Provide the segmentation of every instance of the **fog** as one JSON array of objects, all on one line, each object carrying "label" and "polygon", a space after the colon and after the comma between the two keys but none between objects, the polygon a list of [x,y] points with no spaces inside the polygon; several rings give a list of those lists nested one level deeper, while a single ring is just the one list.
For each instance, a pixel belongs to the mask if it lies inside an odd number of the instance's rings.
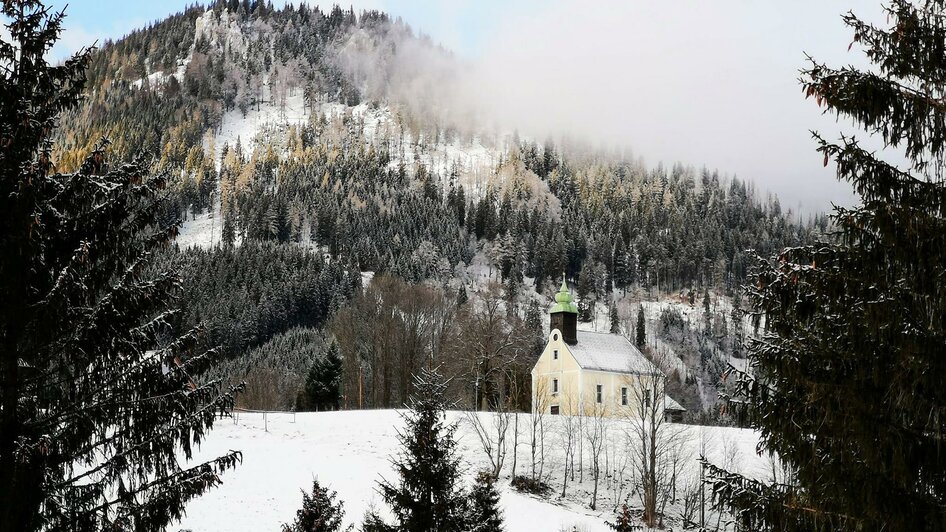
[{"label": "fog", "polygon": [[[785,207],[808,213],[830,209],[831,203],[850,204],[855,200],[849,184],[837,182],[832,165],[825,168],[810,133],[814,129],[833,140],[842,132],[857,134],[867,147],[880,148],[857,129],[828,115],[802,95],[798,71],[807,65],[805,53],[831,66],[869,66],[857,44],[848,50],[853,34],[840,19],[849,9],[868,22],[886,23],[880,1],[801,0],[790,2],[754,2],[733,0],[656,2],[641,0],[614,2],[499,2],[487,0],[478,3],[421,1],[363,0],[354,7],[382,9],[458,53],[460,80],[446,80],[440,59],[422,84],[440,91],[426,91],[412,106],[439,105],[441,116],[475,116],[481,127],[486,122],[539,140],[566,137],[604,147],[628,150],[651,166],[678,162],[755,182],[758,191],[776,193]],[[414,55],[399,46],[399,66],[429,61],[431,55]],[[413,72],[423,78],[424,69],[415,67]],[[403,99],[411,100],[410,91],[401,91]]]},{"label": "fog", "polygon": [[[812,100],[805,100],[798,82],[798,70],[806,65],[805,52],[830,65],[867,64],[856,45],[848,52],[852,34],[839,18],[852,4],[834,1],[774,2],[714,1],[710,2],[622,2],[587,6],[560,2],[530,13],[513,13],[496,26],[478,57],[473,58],[469,81],[480,104],[489,109],[507,125],[534,137],[566,135],[608,145],[628,146],[649,164],[680,162],[698,167],[703,166],[756,182],[758,189],[776,192],[784,206],[807,212],[828,209],[831,202],[849,204],[853,197],[849,184],[837,182],[832,167],[824,168],[822,156],[815,152],[810,130],[815,129],[831,140],[842,130],[857,131],[824,115]],[[871,4],[854,10],[865,19],[883,22],[880,6]]]}]

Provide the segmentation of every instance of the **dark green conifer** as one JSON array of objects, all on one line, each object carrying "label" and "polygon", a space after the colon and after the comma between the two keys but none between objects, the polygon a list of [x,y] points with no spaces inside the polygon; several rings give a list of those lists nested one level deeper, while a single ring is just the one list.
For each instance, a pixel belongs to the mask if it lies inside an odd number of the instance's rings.
[{"label": "dark green conifer", "polygon": [[[446,383],[437,370],[422,369],[414,380],[414,392],[411,396],[408,411],[404,414],[405,426],[398,435],[402,450],[393,461],[398,478],[397,484],[383,479],[379,485],[379,492],[395,516],[395,530],[409,532],[460,532],[465,530],[465,494],[460,482],[460,462],[457,453],[455,436],[456,424],[446,421],[445,409],[447,405],[445,397]],[[381,530],[385,525],[377,516],[369,513],[365,521],[366,528]]]},{"label": "dark green conifer", "polygon": [[[867,71],[851,67],[833,68],[813,60],[802,76],[804,92],[829,114],[848,118],[882,139],[890,152],[884,157],[848,136],[833,142],[814,134],[825,165],[833,161],[840,179],[851,183],[862,201],[855,208],[835,208],[833,238],[812,246],[789,248],[770,260],[760,261],[749,294],[752,312],[763,330],[748,346],[749,373],[738,373],[736,406],[747,423],[760,432],[763,446],[778,455],[791,473],[785,483],[767,485],[709,466],[718,503],[734,512],[744,530],[946,530],[946,455],[943,444],[946,431],[946,317],[946,186],[942,183],[946,150],[946,2],[893,0],[887,5],[888,27],[881,28],[862,22],[852,12],[842,17],[874,66]],[[891,165],[901,152],[906,165]]]},{"label": "dark green conifer", "polygon": [[645,316],[643,306],[640,304],[637,315],[635,343],[639,349],[643,349],[646,344],[646,337]]},{"label": "dark green conifer", "polygon": [[83,90],[90,53],[87,49],[55,67],[45,61],[61,30],[62,14],[54,13],[37,0],[12,0],[1,3],[10,41],[0,40],[0,234],[0,432],[0,531],[53,530],[160,530],[183,515],[185,504],[220,482],[220,474],[240,461],[239,451],[187,468],[186,464],[219,415],[230,411],[234,397],[216,381],[199,378],[215,357],[196,348],[196,330],[176,338],[172,332],[180,281],[175,273],[155,267],[154,257],[167,247],[177,228],[161,226],[166,175],[148,176],[146,162],[114,163],[107,159],[108,140],[101,140],[75,173],[55,173],[50,149],[60,113],[76,108]]},{"label": "dark green conifer", "polygon": [[[336,492],[332,491],[325,487],[321,486],[318,480],[313,480],[311,494],[303,492],[303,506],[297,511],[295,521],[291,524],[284,524],[282,530],[284,532],[338,532],[342,530],[342,520],[344,516],[343,502],[336,500]],[[343,530],[350,531],[355,527],[351,525]]]},{"label": "dark green conifer", "polygon": [[340,387],[342,368],[342,362],[338,345],[333,341],[321,356],[313,364],[307,376],[305,384],[306,406],[310,409],[321,411],[338,409],[340,398]]},{"label": "dark green conifer", "polygon": [[635,524],[635,520],[631,513],[626,503],[623,503],[617,510],[615,515],[614,522],[606,522],[607,526],[612,530],[619,532],[630,532],[636,530],[640,530],[641,526]]},{"label": "dark green conifer", "polygon": [[480,471],[477,475],[472,489],[469,496],[469,511],[467,519],[468,524],[467,530],[479,532],[500,532],[504,531],[502,512],[500,508],[500,497],[495,485],[495,480],[489,471]]}]

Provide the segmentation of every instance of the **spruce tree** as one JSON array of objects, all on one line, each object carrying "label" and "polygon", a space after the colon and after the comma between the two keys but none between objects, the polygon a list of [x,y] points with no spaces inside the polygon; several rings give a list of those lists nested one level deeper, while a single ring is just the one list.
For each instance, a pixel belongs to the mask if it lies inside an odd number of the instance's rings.
[{"label": "spruce tree", "polygon": [[[868,71],[851,67],[833,68],[814,61],[803,73],[803,91],[829,114],[847,117],[881,139],[889,152],[884,159],[849,136],[833,142],[814,134],[825,165],[834,161],[839,179],[850,182],[862,201],[856,207],[834,209],[835,237],[813,246],[791,248],[759,264],[748,296],[756,319],[765,318],[761,337],[748,343],[749,373],[738,373],[736,406],[748,424],[760,432],[762,445],[779,456],[793,474],[785,484],[765,485],[708,465],[718,503],[734,512],[744,528],[755,530],[946,530],[946,454],[942,443],[946,428],[946,282],[946,189],[943,178],[946,143],[946,2],[893,0],[886,8],[889,27],[880,28],[864,23],[851,13],[842,17],[874,66]],[[905,157],[906,164],[892,165],[897,153]]]},{"label": "spruce tree", "polygon": [[[297,511],[295,520],[291,525],[285,524],[282,529],[283,532],[338,532],[342,530],[342,521],[344,514],[343,503],[336,500],[336,492],[332,491],[325,487],[321,486],[318,480],[313,480],[311,494],[303,492],[303,506]],[[343,530],[349,531],[353,530],[353,524]]]},{"label": "spruce tree", "polygon": [[614,522],[606,522],[607,526],[612,530],[619,532],[629,532],[642,529],[641,527],[635,524],[635,520],[632,515],[629,508],[625,502],[616,512]]},{"label": "spruce tree", "polygon": [[490,471],[480,471],[477,475],[472,489],[469,496],[469,510],[467,518],[467,530],[478,532],[500,532],[504,530],[502,513],[500,507],[500,497],[495,485],[495,480]]},{"label": "spruce tree", "polygon": [[591,261],[585,261],[580,271],[576,288],[577,295],[579,303],[579,316],[581,320],[586,322],[591,321],[594,317],[594,298],[595,294],[594,273]]},{"label": "spruce tree", "polygon": [[106,159],[107,140],[100,141],[74,174],[54,173],[50,142],[60,113],[76,108],[84,88],[90,50],[85,50],[57,66],[50,66],[44,58],[60,34],[62,17],[35,0],[10,1],[1,4],[11,41],[0,40],[0,240],[0,444],[0,531],[133,529],[159,530],[183,515],[185,503],[221,482],[219,474],[241,460],[238,451],[188,468],[182,467],[220,414],[232,408],[232,394],[215,381],[202,381],[198,378],[214,357],[196,349],[197,331],[176,338],[171,335],[179,278],[154,266],[153,257],[170,243],[176,229],[156,223],[164,209],[165,175],[148,176],[144,162],[113,164]]},{"label": "spruce tree", "polygon": [[610,323],[610,333],[615,334],[620,334],[620,328],[619,317],[616,305],[616,303],[612,303],[609,313]]},{"label": "spruce tree", "polygon": [[[455,436],[456,424],[447,422],[445,412],[447,404],[445,399],[446,383],[437,370],[422,369],[414,378],[414,391],[409,400],[409,409],[403,416],[406,426],[397,434],[402,451],[392,460],[399,479],[396,484],[384,479],[379,483],[379,492],[395,516],[396,530],[408,532],[458,532],[465,529],[465,494],[460,483],[460,460],[457,454]],[[366,515],[365,529],[382,530],[385,525],[376,515]]]},{"label": "spruce tree", "polygon": [[331,410],[338,409],[340,398],[340,387],[342,368],[342,362],[338,345],[334,340],[328,348],[313,364],[307,376],[305,384],[306,406],[311,409],[318,410]]},{"label": "spruce tree", "polygon": [[638,314],[637,312],[636,334],[635,343],[639,349],[643,349],[646,344],[646,339],[645,316],[643,306],[639,304]]}]

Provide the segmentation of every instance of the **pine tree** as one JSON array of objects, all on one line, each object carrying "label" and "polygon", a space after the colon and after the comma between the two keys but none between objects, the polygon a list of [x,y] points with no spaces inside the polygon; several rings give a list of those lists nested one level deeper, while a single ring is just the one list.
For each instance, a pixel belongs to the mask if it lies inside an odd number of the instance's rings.
[{"label": "pine tree", "polygon": [[637,316],[636,329],[636,337],[635,342],[638,348],[643,349],[646,345],[646,339],[645,316],[643,306],[639,305]]},{"label": "pine tree", "polygon": [[472,489],[469,496],[469,510],[467,518],[468,525],[467,530],[478,532],[500,532],[504,530],[502,512],[500,508],[500,498],[495,486],[495,480],[489,471],[480,471],[477,475]]},{"label": "pine tree", "polygon": [[631,532],[635,530],[641,530],[640,526],[634,524],[635,520],[631,514],[629,508],[625,502],[616,512],[615,518],[614,522],[606,522],[607,526],[612,530],[619,532]]},{"label": "pine tree", "polygon": [[52,172],[51,140],[60,112],[75,108],[85,85],[84,71],[91,57],[88,49],[54,68],[44,58],[58,37],[63,19],[35,0],[5,1],[1,8],[12,42],[0,41],[0,203],[0,440],[0,531],[133,529],[159,530],[182,516],[186,503],[220,482],[220,474],[240,461],[238,451],[189,468],[181,467],[211,428],[218,414],[230,411],[234,397],[217,382],[198,379],[214,357],[196,349],[196,330],[176,339],[171,334],[180,279],[171,272],[154,267],[154,256],[166,248],[176,229],[160,226],[157,222],[164,208],[165,175],[147,176],[145,163],[110,164],[106,158],[107,140],[100,141],[74,174]]},{"label": "pine tree", "polygon": [[615,334],[620,334],[620,328],[619,317],[617,309],[616,303],[612,303],[609,314],[610,322],[610,333]]},{"label": "pine tree", "polygon": [[[445,412],[447,404],[445,398],[446,384],[437,370],[422,369],[414,380],[414,392],[410,398],[408,411],[404,414],[405,426],[397,435],[402,449],[393,462],[399,478],[397,485],[384,479],[379,485],[379,491],[395,516],[397,530],[409,532],[458,532],[465,529],[464,502],[465,494],[460,483],[460,461],[457,453],[455,436],[456,424],[447,422]],[[365,528],[379,529],[383,522],[370,513],[366,518]]]},{"label": "pine tree", "polygon": [[771,260],[761,261],[748,294],[757,325],[765,317],[762,337],[749,342],[748,357],[753,374],[738,373],[735,405],[750,426],[760,431],[762,444],[781,459],[793,474],[785,484],[767,485],[709,466],[718,503],[734,512],[744,528],[755,530],[946,530],[946,456],[943,452],[943,436],[946,432],[946,356],[946,283],[946,190],[942,178],[946,148],[946,46],[946,2],[893,0],[887,8],[890,28],[881,29],[862,22],[852,13],[843,17],[874,66],[868,72],[849,67],[836,69],[814,61],[803,74],[804,91],[828,113],[847,117],[905,154],[906,169],[895,167],[847,136],[834,143],[814,134],[826,166],[833,159],[840,179],[852,183],[862,202],[854,208],[835,209],[836,238],[813,246],[789,248]]},{"label": "pine tree", "polygon": [[[338,532],[342,530],[342,519],[344,515],[343,503],[336,500],[336,492],[321,486],[318,480],[313,480],[311,494],[303,492],[303,505],[296,513],[296,519],[291,525],[287,524],[283,525],[282,532]],[[351,525],[343,530],[350,531],[355,527]]]}]

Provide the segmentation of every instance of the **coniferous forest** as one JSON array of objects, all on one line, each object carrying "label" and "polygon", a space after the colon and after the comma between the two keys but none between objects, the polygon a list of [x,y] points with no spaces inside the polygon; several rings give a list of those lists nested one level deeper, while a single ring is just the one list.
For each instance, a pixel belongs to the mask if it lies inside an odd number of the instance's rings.
[{"label": "coniferous forest", "polygon": [[[370,272],[438,292],[448,318],[438,331],[417,331],[441,343],[465,333],[457,292],[482,292],[487,299],[505,299],[516,307],[501,314],[523,322],[533,300],[542,310],[564,274],[577,292],[586,321],[611,307],[632,335],[633,306],[618,312],[615,298],[677,294],[690,299],[711,292],[738,299],[755,254],[769,255],[786,246],[805,244],[830,226],[823,216],[798,217],[743,180],[680,164],[648,166],[630,156],[594,149],[568,138],[536,140],[482,133],[475,125],[420,105],[403,90],[396,51],[410,44],[435,57],[450,55],[383,13],[301,6],[274,8],[263,2],[218,2],[206,8],[194,7],[94,50],[86,73],[91,90],[81,105],[64,113],[53,152],[62,169],[75,165],[89,149],[89,140],[109,136],[114,157],[148,154],[155,170],[170,176],[162,222],[173,224],[214,216],[216,235],[203,251],[187,246],[164,257],[185,278],[183,327],[207,320],[206,346],[219,345],[228,358],[242,357],[272,337],[299,325],[320,330],[357,290],[358,272]],[[694,371],[678,377],[697,418],[718,418],[714,392],[696,392],[697,380],[721,388],[726,356],[739,353],[740,317],[722,308],[702,327],[662,317],[657,334],[676,345]],[[217,144],[225,114],[245,117],[262,108],[285,114],[295,97],[310,115],[306,121]],[[437,152],[445,145],[476,140],[496,154],[495,160],[476,170]],[[397,406],[406,399],[411,380],[404,377],[402,390],[393,396],[381,382],[369,386],[373,399],[358,405]],[[524,348],[500,357],[520,368],[518,381],[526,380],[534,352]],[[488,290],[470,272],[472,264],[485,265],[496,288]],[[363,359],[375,374],[390,363],[414,372],[416,365]],[[375,348],[341,342],[348,359]],[[445,348],[441,345],[417,345],[412,360]],[[356,65],[350,49],[355,38],[360,47]],[[358,104],[383,114],[353,112]]]},{"label": "coniferous forest", "polygon": [[[238,448],[213,457],[199,451],[215,427],[246,414],[400,409],[392,473],[375,480],[382,504],[354,517],[325,478],[311,478],[303,489],[303,507],[282,520],[284,530],[342,530],[354,518],[359,530],[504,530],[503,492],[591,508],[615,530],[668,527],[711,530],[946,530],[946,468],[940,451],[943,435],[943,182],[946,4],[939,0],[889,0],[886,25],[875,26],[848,12],[842,19],[871,68],[839,67],[810,58],[800,77],[805,99],[882,139],[884,150],[872,151],[850,136],[814,132],[815,155],[855,190],[859,203],[825,213],[792,211],[761,185],[694,161],[650,161],[629,150],[597,146],[567,134],[536,138],[501,128],[441,95],[465,67],[465,60],[387,12],[242,0],[196,5],[57,62],[48,56],[68,18],[37,0],[4,1],[0,54],[0,466],[0,530],[164,530],[187,517],[186,505],[220,483],[245,458]],[[553,420],[533,371],[550,338],[549,308],[573,301],[579,332],[620,335],[663,379],[636,391],[639,404],[662,408],[616,429],[601,410]],[[737,442],[706,443],[708,433],[752,435],[765,475],[740,467]],[[488,467],[468,472],[458,434],[467,432],[488,459]],[[686,426],[700,427],[699,446],[685,435]],[[662,415],[675,402],[680,416]]]}]

